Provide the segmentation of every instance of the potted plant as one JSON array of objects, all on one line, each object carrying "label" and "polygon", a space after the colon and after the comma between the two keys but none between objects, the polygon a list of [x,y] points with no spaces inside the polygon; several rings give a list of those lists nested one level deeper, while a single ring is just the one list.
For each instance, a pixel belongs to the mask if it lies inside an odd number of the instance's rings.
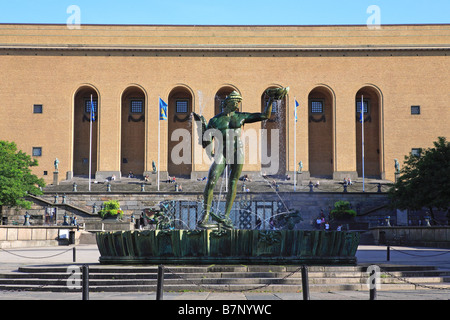
[{"label": "potted plant", "polygon": [[350,208],[350,204],[348,201],[344,201],[340,200],[342,201],[338,201],[334,204],[334,208],[330,213],[330,219],[336,221],[346,221],[353,220],[354,217],[356,217],[356,211]]},{"label": "potted plant", "polygon": [[118,219],[122,219],[123,215],[123,210],[121,210],[119,201],[115,200],[110,200],[103,203],[103,209],[99,211],[99,214],[102,219],[113,218]]}]

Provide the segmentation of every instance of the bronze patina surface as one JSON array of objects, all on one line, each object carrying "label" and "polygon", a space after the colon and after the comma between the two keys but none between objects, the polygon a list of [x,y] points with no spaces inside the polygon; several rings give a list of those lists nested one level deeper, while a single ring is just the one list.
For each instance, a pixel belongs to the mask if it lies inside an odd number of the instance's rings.
[{"label": "bronze patina surface", "polygon": [[[279,88],[267,89],[264,94],[269,98],[263,113],[257,113],[239,112],[239,105],[242,101],[242,97],[238,92],[234,91],[227,96],[223,102],[222,109],[223,111],[212,118],[206,124],[206,120],[203,116],[193,113],[194,119],[201,121],[202,129],[202,144],[203,148],[210,146],[213,142],[214,137],[220,136],[221,143],[214,151],[214,160],[209,170],[207,182],[204,191],[204,211],[203,216],[199,223],[199,227],[208,229],[215,228],[216,224],[209,223],[210,217],[225,228],[233,228],[229,215],[236,196],[237,183],[242,171],[244,161],[243,144],[241,138],[242,127],[247,123],[253,123],[267,120],[271,117],[272,107],[272,102],[276,100],[281,100],[288,94],[289,87],[285,88]],[[223,173],[227,164],[230,168],[224,216],[211,214],[211,206],[214,188],[219,178]],[[214,133],[210,135],[204,135],[209,131]]]},{"label": "bronze patina surface", "polygon": [[242,230],[238,229],[224,230],[144,230],[109,232],[97,232],[97,244],[101,255],[99,261],[103,264],[202,264],[332,264],[357,264],[355,255],[359,242],[360,234],[356,232],[312,230]]}]

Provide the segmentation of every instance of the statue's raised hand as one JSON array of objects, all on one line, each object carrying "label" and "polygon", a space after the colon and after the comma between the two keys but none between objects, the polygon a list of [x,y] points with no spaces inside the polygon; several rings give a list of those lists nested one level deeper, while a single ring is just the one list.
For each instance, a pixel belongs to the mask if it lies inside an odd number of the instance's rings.
[{"label": "statue's raised hand", "polygon": [[266,95],[274,99],[275,100],[280,100],[284,98],[287,94],[289,91],[289,87],[285,87],[287,88],[276,88],[268,89],[265,91]]},{"label": "statue's raised hand", "polygon": [[212,142],[210,141],[204,141],[203,139],[205,131],[206,133],[207,127],[207,122],[203,115],[198,115],[198,114],[194,112],[192,112],[192,116],[193,116],[195,121],[200,121],[201,124],[199,138],[199,143],[205,148]]}]

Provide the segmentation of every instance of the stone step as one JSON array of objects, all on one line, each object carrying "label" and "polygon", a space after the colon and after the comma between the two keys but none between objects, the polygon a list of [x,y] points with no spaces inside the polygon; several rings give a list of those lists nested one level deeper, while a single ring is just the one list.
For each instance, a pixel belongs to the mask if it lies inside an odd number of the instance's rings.
[{"label": "stone step", "polygon": [[[181,275],[174,277],[165,276],[164,284],[181,284],[190,283],[199,285],[206,284],[297,284],[301,285],[301,278],[283,277],[259,277],[250,275],[244,278],[228,277],[190,277],[190,275]],[[11,277],[11,276],[0,278],[0,286],[10,284],[23,285],[27,284],[32,285],[67,285],[68,281],[73,282],[77,279],[81,282],[81,278],[71,278],[66,274],[61,274],[50,277],[30,277],[26,274],[19,277]],[[126,278],[115,276],[98,278],[89,274],[89,282],[91,286],[110,285],[147,285],[156,284],[157,277],[147,278],[130,277]],[[427,283],[437,283],[450,284],[450,277],[380,277],[380,283],[384,284],[403,283],[414,283],[418,284]],[[309,284],[342,284],[347,283],[351,284],[358,283],[367,283],[368,277],[361,275],[356,275],[353,277],[309,277]]]},{"label": "stone step", "polygon": [[[238,272],[289,272],[300,271],[300,266],[279,266],[275,265],[251,266],[221,266],[217,265],[207,266],[175,266],[167,265],[165,267],[167,271],[187,273],[227,272],[237,273]],[[158,266],[139,267],[133,266],[112,266],[108,265],[104,266],[94,265],[90,265],[89,268],[90,273],[158,273]],[[357,272],[364,271],[366,267],[352,266],[308,266],[308,272]],[[18,268],[18,272],[35,273],[43,273],[47,272],[52,273],[57,272],[62,273],[67,272],[68,265],[62,266],[22,266]],[[70,265],[80,267],[83,265],[77,264]]]},{"label": "stone step", "polygon": [[[225,272],[227,273],[213,272],[205,273],[183,273],[177,274],[165,273],[165,279],[176,279],[182,277],[186,277],[190,279],[231,279],[260,278],[266,278],[279,279],[287,277],[294,279],[301,279],[301,273],[297,272],[293,274],[286,272],[259,272],[237,273]],[[386,279],[390,277],[411,278],[427,278],[431,279],[434,277],[447,280],[450,279],[450,271],[411,271],[409,272],[398,272],[382,273],[382,277]],[[89,271],[89,277],[91,280],[96,279],[111,279],[124,280],[128,279],[157,280],[157,273],[97,273]],[[70,275],[66,272],[48,273],[8,273],[0,274],[0,279],[57,279],[66,278]],[[308,278],[313,279],[321,278],[328,279],[346,279],[359,278],[366,279],[369,275],[363,272],[359,273],[341,272],[308,272]]]},{"label": "stone step", "polygon": [[[216,265],[212,266],[169,266],[165,273],[164,286],[164,291],[197,291],[214,290],[218,291],[231,290],[259,290],[285,292],[296,292],[302,289],[301,273],[298,266],[223,266]],[[96,291],[120,292],[127,291],[155,291],[157,283],[157,266],[138,266],[134,267],[126,266],[106,266],[96,265],[89,268],[89,291]],[[68,278],[73,274],[67,271],[68,266],[26,266],[19,268],[18,272],[9,272],[0,274],[0,290],[29,290],[72,292],[76,289],[68,287],[80,284],[81,276]],[[395,266],[389,265],[381,268],[387,272],[382,272],[380,278],[381,290],[398,290],[420,288],[429,286],[450,289],[450,271],[444,271],[431,267],[403,266]],[[329,266],[309,266],[308,271],[309,286],[311,291],[332,290],[367,290],[367,281],[369,276],[366,270],[366,266]]]}]

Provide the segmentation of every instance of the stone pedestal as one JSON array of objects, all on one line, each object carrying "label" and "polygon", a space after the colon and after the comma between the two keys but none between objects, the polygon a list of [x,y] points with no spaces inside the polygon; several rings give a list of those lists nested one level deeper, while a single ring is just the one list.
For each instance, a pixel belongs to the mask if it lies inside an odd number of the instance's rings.
[{"label": "stone pedestal", "polygon": [[95,176],[95,180],[102,182],[107,180],[111,180],[111,177],[114,175],[118,181],[119,180],[121,179],[121,172],[119,171],[96,171]]},{"label": "stone pedestal", "polygon": [[57,171],[53,172],[53,185],[59,185],[59,173],[60,172]]},{"label": "stone pedestal", "polygon": [[[310,178],[310,175],[309,171],[303,171],[300,173],[298,172],[296,173],[297,185],[302,185],[302,181],[304,185],[305,184],[304,181],[309,182]],[[293,178],[293,173],[292,176]]]},{"label": "stone pedestal", "polygon": [[343,181],[344,177],[345,179],[349,178],[353,181],[355,181],[358,177],[358,173],[355,171],[335,171],[337,172],[333,172],[333,178],[334,180]]}]

